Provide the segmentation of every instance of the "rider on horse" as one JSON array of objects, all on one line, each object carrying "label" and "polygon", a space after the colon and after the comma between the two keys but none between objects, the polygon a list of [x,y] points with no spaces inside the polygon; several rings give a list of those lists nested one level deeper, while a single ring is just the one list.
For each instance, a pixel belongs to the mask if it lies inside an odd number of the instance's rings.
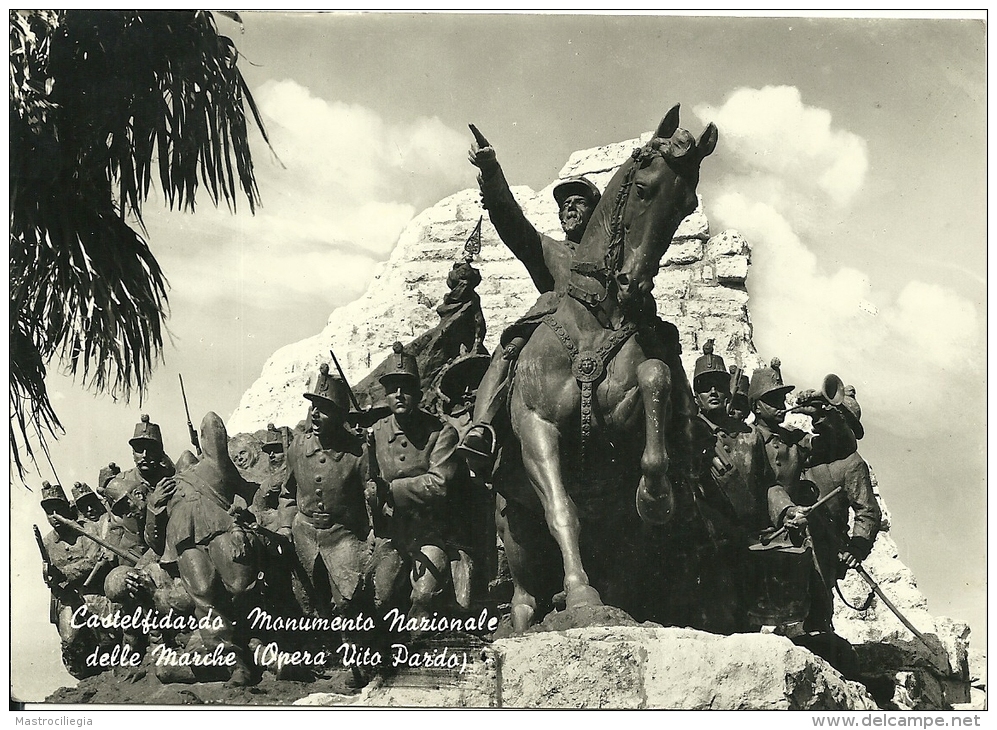
[{"label": "rider on horse", "polygon": [[469,153],[469,161],[480,170],[478,178],[483,204],[501,239],[524,264],[541,295],[529,312],[503,333],[500,344],[479,387],[473,416],[474,424],[462,440],[461,452],[473,460],[490,462],[495,453],[496,441],[492,423],[501,411],[507,400],[511,364],[544,316],[554,311],[563,292],[555,289],[557,283],[568,279],[572,251],[581,240],[593,212],[601,197],[599,189],[585,177],[568,178],[554,187],[553,194],[559,208],[559,218],[567,240],[559,241],[539,233],[526,217],[513,195],[497,160],[495,150],[477,133]]}]

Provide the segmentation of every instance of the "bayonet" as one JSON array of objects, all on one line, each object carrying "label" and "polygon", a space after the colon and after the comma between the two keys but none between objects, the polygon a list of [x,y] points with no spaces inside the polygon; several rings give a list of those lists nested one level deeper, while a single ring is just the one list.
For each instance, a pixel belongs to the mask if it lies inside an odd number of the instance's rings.
[{"label": "bayonet", "polygon": [[202,451],[196,429],[193,426],[185,393],[182,375],[178,373],[185,412],[186,416],[190,442],[194,447],[198,456],[202,456]]}]

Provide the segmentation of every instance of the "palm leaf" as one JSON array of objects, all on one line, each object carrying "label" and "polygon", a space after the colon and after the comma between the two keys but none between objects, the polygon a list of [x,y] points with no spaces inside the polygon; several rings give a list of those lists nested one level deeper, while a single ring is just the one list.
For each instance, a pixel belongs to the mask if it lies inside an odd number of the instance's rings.
[{"label": "palm leaf", "polygon": [[[34,461],[37,443],[47,452],[45,438],[61,428],[44,385],[46,366],[56,360],[86,387],[126,399],[143,391],[162,353],[164,324],[168,312],[167,281],[143,235],[142,208],[150,190],[155,166],[166,205],[194,211],[198,186],[204,186],[216,206],[223,197],[232,211],[241,190],[253,211],[260,202],[247,137],[245,104],[269,145],[260,114],[236,63],[239,54],[230,40],[218,35],[212,14],[201,11],[11,11],[10,236],[11,349],[10,444],[13,467],[23,479],[22,453]],[[140,233],[125,223],[131,218],[137,221]]]}]

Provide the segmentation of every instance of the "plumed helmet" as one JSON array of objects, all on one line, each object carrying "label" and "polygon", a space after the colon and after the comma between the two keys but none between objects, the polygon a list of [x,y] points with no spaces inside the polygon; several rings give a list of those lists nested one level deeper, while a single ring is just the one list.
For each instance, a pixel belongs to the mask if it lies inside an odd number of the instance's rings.
[{"label": "plumed helmet", "polygon": [[100,468],[97,484],[97,491],[103,494],[108,483],[112,479],[117,475],[121,473],[121,469],[114,462],[110,462],[107,466]]},{"label": "plumed helmet", "polygon": [[163,447],[163,441],[160,426],[151,422],[148,414],[141,414],[140,418],[140,422],[136,425],[133,437],[128,441],[133,447],[144,442],[154,442]]},{"label": "plumed helmet", "polygon": [[43,481],[41,487],[41,493],[40,502],[43,508],[50,503],[63,503],[69,506],[69,501],[63,488],[58,484],[54,485],[47,481]]},{"label": "plumed helmet", "polygon": [[[733,395],[738,395],[746,397],[748,396],[749,384],[749,378],[742,373],[738,381],[734,386]],[[735,375],[738,367],[731,365],[729,371],[731,376]]]},{"label": "plumed helmet", "polygon": [[793,390],[795,386],[784,384],[781,373],[781,361],[777,358],[772,358],[769,368],[761,368],[754,371],[750,380],[748,392],[749,399],[755,401],[774,391],[780,391],[784,394]]},{"label": "plumed helmet", "polygon": [[593,183],[583,176],[574,177],[568,178],[556,184],[552,192],[554,198],[559,208],[563,205],[564,201],[569,197],[573,195],[580,195],[588,199],[593,207],[597,205],[601,198],[601,192]]},{"label": "plumed helmet", "polygon": [[341,378],[331,375],[328,364],[322,363],[319,371],[311,380],[307,391],[302,395],[314,403],[320,402],[333,405],[345,413],[349,411],[350,405],[350,398],[348,386]]},{"label": "plumed helmet", "polygon": [[407,380],[414,384],[416,388],[421,388],[421,380],[418,365],[415,357],[405,352],[403,344],[396,341],[393,345],[393,353],[390,357],[387,371],[379,379],[379,383],[388,391],[387,381],[402,379]]},{"label": "plumed helmet", "polygon": [[703,355],[696,359],[693,382],[695,388],[696,382],[703,376],[713,375],[715,377],[718,375],[723,376],[729,383],[729,375],[726,366],[722,357],[714,354],[714,339],[708,339],[702,347]]}]

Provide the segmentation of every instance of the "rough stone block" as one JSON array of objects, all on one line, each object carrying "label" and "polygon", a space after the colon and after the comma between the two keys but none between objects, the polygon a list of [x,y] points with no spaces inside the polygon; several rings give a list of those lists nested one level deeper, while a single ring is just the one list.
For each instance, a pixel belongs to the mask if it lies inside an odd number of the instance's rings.
[{"label": "rough stone block", "polygon": [[715,261],[717,280],[722,283],[742,283],[746,280],[748,272],[748,260],[746,256],[736,255],[738,256],[726,256],[718,258]]},{"label": "rough stone block", "polygon": [[738,232],[732,229],[727,229],[709,238],[706,248],[706,258],[713,259],[724,256],[747,255],[750,251],[750,246],[747,240]]},{"label": "rough stone block", "polygon": [[662,266],[679,265],[694,263],[702,259],[703,253],[703,245],[702,241],[696,238],[674,240],[666,252],[662,262]]},{"label": "rough stone block", "polygon": [[695,268],[672,265],[662,267],[654,280],[654,295],[656,300],[660,302],[686,298],[689,294]]},{"label": "rough stone block", "polygon": [[690,215],[683,219],[675,233],[674,240],[694,238],[705,241],[709,238],[709,223],[706,216],[702,210],[702,202],[700,198],[698,206]]},{"label": "rough stone block", "polygon": [[639,641],[595,641],[589,634],[597,629],[576,629],[563,633],[547,633],[496,642],[495,647],[499,654],[501,681],[501,701],[503,707],[544,708],[591,708],[640,709],[644,707],[642,670],[645,654]]}]

